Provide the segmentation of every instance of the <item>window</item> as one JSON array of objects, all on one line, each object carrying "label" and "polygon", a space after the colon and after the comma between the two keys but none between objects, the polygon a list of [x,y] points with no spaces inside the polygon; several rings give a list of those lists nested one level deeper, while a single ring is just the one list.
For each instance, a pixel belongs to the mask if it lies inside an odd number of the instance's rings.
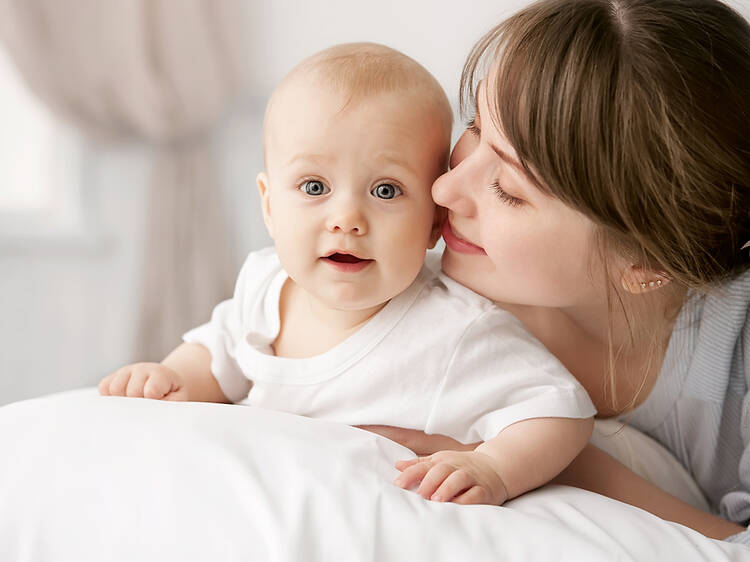
[{"label": "window", "polygon": [[4,48],[0,47],[0,160],[0,241],[50,239],[77,237],[84,234],[84,223],[82,193],[82,142],[74,130],[60,122],[26,87]]}]

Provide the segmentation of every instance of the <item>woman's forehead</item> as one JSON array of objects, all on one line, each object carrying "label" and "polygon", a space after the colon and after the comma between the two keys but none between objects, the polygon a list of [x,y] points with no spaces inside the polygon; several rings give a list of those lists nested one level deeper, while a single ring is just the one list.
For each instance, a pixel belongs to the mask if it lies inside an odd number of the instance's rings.
[{"label": "woman's forehead", "polygon": [[478,85],[475,97],[475,105],[477,114],[482,118],[482,128],[486,134],[488,142],[495,152],[504,160],[510,160],[510,164],[520,165],[516,151],[507,138],[500,125],[499,120],[491,111],[489,105],[489,97],[485,78]]},{"label": "woman's forehead", "polygon": [[474,100],[474,104],[477,111],[481,110],[480,109],[480,100],[484,103],[488,102],[487,101],[486,78],[479,81],[475,93]]}]

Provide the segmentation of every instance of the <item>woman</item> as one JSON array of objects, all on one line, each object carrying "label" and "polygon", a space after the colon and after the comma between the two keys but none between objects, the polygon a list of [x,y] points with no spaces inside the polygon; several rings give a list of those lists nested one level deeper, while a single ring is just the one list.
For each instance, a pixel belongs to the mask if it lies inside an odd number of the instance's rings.
[{"label": "woman", "polygon": [[[750,238],[750,26],[741,16],[716,0],[542,0],[506,20],[481,39],[469,57],[462,78],[462,107],[473,106],[473,118],[452,153],[451,170],[432,187],[435,200],[450,211],[444,232],[447,247],[441,264],[448,274],[517,315],[587,388],[602,417],[619,416],[665,445],[693,475],[717,515],[702,512],[655,488],[607,455],[590,445],[557,481],[581,486],[638,506],[711,536],[750,544],[750,533],[745,531],[750,515],[750,400],[750,327],[745,327],[750,291],[746,243]],[[389,428],[374,428],[425,455],[453,444],[444,438]],[[422,472],[433,463],[428,456],[399,467]],[[477,80],[483,63],[490,69],[482,81]]]}]

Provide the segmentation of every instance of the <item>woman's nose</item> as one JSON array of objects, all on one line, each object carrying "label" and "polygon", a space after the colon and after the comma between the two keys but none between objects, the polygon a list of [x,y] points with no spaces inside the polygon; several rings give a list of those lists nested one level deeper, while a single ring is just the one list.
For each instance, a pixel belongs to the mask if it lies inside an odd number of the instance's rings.
[{"label": "woman's nose", "polygon": [[475,211],[476,207],[473,198],[472,179],[467,160],[470,153],[468,149],[466,135],[471,133],[464,133],[455,146],[450,161],[450,170],[441,176],[433,183],[432,192],[432,197],[438,205],[445,207],[457,214],[464,216],[471,216]]}]

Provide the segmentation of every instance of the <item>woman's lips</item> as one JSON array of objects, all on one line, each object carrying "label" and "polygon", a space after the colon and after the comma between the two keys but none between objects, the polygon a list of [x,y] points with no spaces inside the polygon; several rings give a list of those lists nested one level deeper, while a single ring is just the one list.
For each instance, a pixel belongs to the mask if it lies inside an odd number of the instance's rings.
[{"label": "woman's lips", "polygon": [[484,249],[468,241],[458,237],[453,230],[449,220],[447,219],[443,223],[442,235],[448,248],[459,253],[475,255],[487,255]]}]

